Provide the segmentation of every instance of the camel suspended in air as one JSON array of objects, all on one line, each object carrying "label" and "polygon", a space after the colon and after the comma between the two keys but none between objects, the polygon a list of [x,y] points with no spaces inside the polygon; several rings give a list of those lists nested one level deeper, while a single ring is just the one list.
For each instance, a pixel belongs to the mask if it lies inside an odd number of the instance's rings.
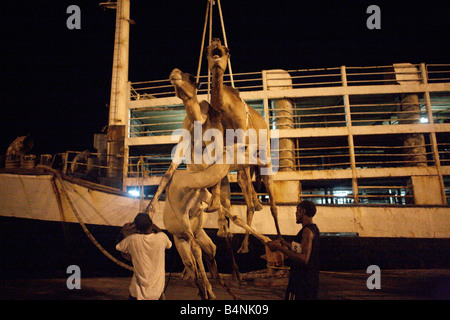
[{"label": "camel suspended in air", "polygon": [[[204,230],[202,224],[204,211],[204,207],[210,201],[211,195],[207,189],[218,184],[221,186],[221,203],[228,202],[225,206],[220,205],[219,209],[234,223],[255,236],[264,244],[268,243],[269,238],[255,231],[237,216],[232,214],[229,209],[229,199],[230,193],[229,184],[221,181],[226,181],[228,172],[241,169],[246,165],[220,164],[216,163],[204,168],[203,164],[191,166],[200,166],[202,170],[176,170],[166,188],[166,201],[163,212],[163,219],[165,227],[174,237],[174,242],[189,276],[193,278],[201,299],[215,299],[211,284],[207,277],[202,258],[204,256],[212,276],[228,289],[229,293],[236,297],[225,285],[218,274],[215,258],[216,247]],[[226,152],[222,154],[223,158]]]},{"label": "camel suspended in air", "polygon": [[[195,159],[195,143],[200,143],[200,149],[203,150],[204,145],[203,140],[197,141],[193,140],[194,134],[194,124],[201,125],[202,132],[211,129],[218,129],[223,136],[223,130],[220,122],[219,115],[215,110],[211,108],[208,102],[204,101],[198,102],[197,97],[197,84],[193,76],[176,68],[170,74],[169,79],[174,87],[177,97],[182,100],[186,110],[186,116],[183,122],[182,128],[186,134],[181,136],[180,140],[176,147],[175,154],[179,160],[184,156],[190,156],[191,160]],[[172,161],[170,167],[163,176],[157,190],[148,206],[147,211],[155,212],[157,203],[159,199],[180,163],[180,161]],[[218,236],[227,238],[230,234],[227,221],[221,212],[219,212],[218,227]],[[202,170],[202,166],[197,165],[192,167],[188,162],[187,167],[188,170]],[[190,154],[186,155],[184,153],[186,148],[180,147],[184,144],[190,145]],[[217,189],[221,187],[219,182],[218,185],[213,187]]]},{"label": "camel suspended in air", "polygon": [[[230,56],[228,48],[222,45],[220,39],[213,39],[211,43],[206,49],[209,69],[212,75],[211,96],[211,107],[220,114],[220,119],[224,132],[228,129],[236,130],[241,129],[245,132],[252,130],[256,133],[258,139],[257,150],[260,154],[270,155],[269,129],[263,117],[241,99],[237,90],[224,84],[224,75],[228,62]],[[245,197],[247,208],[247,224],[251,225],[252,220],[255,209],[261,209],[260,204],[257,200],[257,196],[252,184],[250,170],[250,166],[246,166],[244,170],[238,171],[238,179],[240,185],[243,190],[247,188],[246,193],[253,196]],[[278,221],[278,212],[274,195],[274,186],[272,174],[261,174],[261,177],[268,193],[271,211],[275,224],[277,235],[281,237]],[[244,253],[248,252],[248,231],[238,252]],[[260,135],[260,132],[266,132],[265,138]],[[261,144],[259,139],[266,139],[265,143]],[[266,150],[261,150],[260,145],[265,145]],[[213,199],[212,203],[218,203],[217,199]],[[268,168],[272,165],[269,163],[264,167]],[[248,136],[246,136],[246,144],[248,144]],[[213,192],[213,197],[218,197]]]},{"label": "camel suspended in air", "polygon": [[[169,79],[174,86],[176,95],[182,100],[186,110],[187,115],[183,122],[182,128],[188,132],[188,141],[191,145],[191,162],[194,157],[194,143],[199,143],[208,144],[201,139],[201,141],[194,141],[194,123],[196,122],[202,126],[202,133],[210,129],[215,129],[219,130],[224,138],[224,130],[221,121],[221,115],[211,107],[206,101],[198,102],[197,97],[197,85],[193,76],[176,68],[171,73]],[[229,237],[231,234],[228,228],[227,222],[223,214],[219,209],[220,201],[220,182],[211,188],[213,196],[210,204],[205,210],[209,212],[218,211],[219,215],[218,224],[218,237]],[[238,182],[242,189],[244,198],[251,208],[262,209],[262,205],[258,201],[256,193],[251,182],[246,177],[242,169],[238,175]],[[162,178],[158,188],[149,205],[148,210],[154,213],[156,204],[167,184],[178,167],[179,163],[172,161],[171,165]],[[184,148],[179,148],[175,153],[179,158],[183,156]],[[201,166],[192,167],[189,163],[187,166],[188,170],[202,170]],[[183,143],[186,136],[182,136],[177,146],[178,147]],[[226,206],[229,201],[221,204]],[[229,211],[231,207],[226,207]],[[246,220],[251,221],[251,217]],[[248,240],[243,243],[249,243]],[[247,244],[244,248],[248,248]]]},{"label": "camel suspended in air", "polygon": [[[171,73],[169,78],[175,89],[176,95],[182,100],[185,107],[187,116],[184,119],[182,127],[185,131],[176,147],[175,155],[179,159],[186,155],[183,153],[190,150],[191,162],[195,156],[194,154],[196,141],[192,138],[194,135],[194,122],[201,126],[201,131],[204,132],[210,129],[215,129],[220,131],[220,136],[223,136],[223,132],[219,118],[219,114],[205,101],[198,102],[197,97],[197,84],[191,75],[176,68]],[[223,210],[217,209],[218,217],[218,236],[226,238],[227,245],[229,249],[232,262],[232,275],[233,279],[240,279],[239,269],[234,257],[231,244],[231,233],[229,230],[228,223]],[[172,178],[180,163],[179,161],[172,161],[170,167],[163,176],[155,194],[148,206],[147,211],[153,213],[156,211],[156,204],[162,193]],[[195,163],[197,164],[187,163],[187,170],[190,172],[196,172],[201,171],[207,167],[203,163]],[[231,202],[224,197],[221,204],[226,210],[231,211]],[[213,190],[220,189],[221,181],[218,181],[217,185],[212,187]],[[200,151],[203,151],[203,139],[197,141],[200,145]],[[182,145],[186,146],[187,143],[190,148],[183,148]],[[222,146],[220,146],[220,152],[222,153]]]}]

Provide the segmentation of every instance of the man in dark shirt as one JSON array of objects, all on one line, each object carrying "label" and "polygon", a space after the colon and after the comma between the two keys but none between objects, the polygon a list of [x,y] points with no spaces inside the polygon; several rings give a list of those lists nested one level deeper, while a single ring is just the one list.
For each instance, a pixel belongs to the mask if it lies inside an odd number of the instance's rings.
[{"label": "man in dark shirt", "polygon": [[273,251],[279,251],[286,255],[292,261],[290,272],[289,283],[286,292],[286,300],[312,300],[318,298],[319,282],[319,248],[320,232],[317,226],[313,222],[313,218],[316,212],[315,204],[310,201],[305,200],[298,204],[296,214],[296,220],[297,224],[302,224],[302,229],[295,237],[293,243],[288,243],[282,240],[276,240],[268,243],[268,247]]}]

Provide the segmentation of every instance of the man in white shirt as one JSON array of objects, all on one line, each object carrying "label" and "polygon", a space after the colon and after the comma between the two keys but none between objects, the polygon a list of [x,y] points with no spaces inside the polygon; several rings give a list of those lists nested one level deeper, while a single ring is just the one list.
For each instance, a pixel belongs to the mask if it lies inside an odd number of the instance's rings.
[{"label": "man in white shirt", "polygon": [[121,242],[117,244],[116,249],[131,256],[131,260],[134,268],[134,272],[129,289],[130,293],[130,299],[145,300],[157,300],[163,298],[163,294],[165,282],[165,250],[171,248],[172,244],[166,234],[153,224],[149,216],[144,213],[139,213],[134,220],[134,224],[137,232],[126,237]]}]

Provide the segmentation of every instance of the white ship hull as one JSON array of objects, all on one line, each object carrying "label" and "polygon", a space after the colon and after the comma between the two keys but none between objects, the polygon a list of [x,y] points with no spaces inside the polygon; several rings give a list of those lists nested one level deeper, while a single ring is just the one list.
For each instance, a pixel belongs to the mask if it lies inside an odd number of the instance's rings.
[{"label": "white ship hull", "polygon": [[[353,233],[363,237],[396,237],[419,238],[450,238],[450,210],[443,206],[390,206],[364,206],[343,205],[339,206],[318,206],[318,213],[314,219],[323,233]],[[54,184],[53,175],[44,174],[40,175],[1,173],[0,178],[0,216],[41,220],[48,221],[79,222],[70,204]],[[63,180],[64,187],[83,223],[88,224],[112,226],[122,226],[126,223],[132,221],[137,213],[148,204],[148,200],[142,200],[100,185],[74,180]],[[278,209],[279,221],[282,234],[288,236],[295,235],[301,227],[295,221],[295,205],[279,205]],[[276,233],[269,206],[264,206],[263,210],[255,213],[252,226],[256,230],[264,234],[272,235]],[[205,214],[204,228],[217,229],[217,213]],[[162,214],[164,202],[159,202],[157,212],[152,218],[157,225],[164,229]],[[246,220],[246,205],[232,205],[232,212]],[[243,229],[231,224],[231,232],[236,233],[243,233]]]}]

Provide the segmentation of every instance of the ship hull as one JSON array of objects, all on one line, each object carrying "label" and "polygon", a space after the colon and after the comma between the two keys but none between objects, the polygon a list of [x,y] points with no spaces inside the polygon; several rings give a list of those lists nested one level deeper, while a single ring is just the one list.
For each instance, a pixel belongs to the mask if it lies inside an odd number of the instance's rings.
[{"label": "ship hull", "polygon": [[[147,206],[149,200],[140,199],[114,189],[80,180],[66,178],[60,183],[55,183],[54,176],[47,174],[12,174],[2,173],[0,177],[0,216],[23,218],[39,220],[70,222],[110,226],[121,226],[133,220],[136,214]],[[450,211],[447,206],[435,206],[357,205],[317,205],[318,211],[314,219],[323,233],[356,234],[361,237],[396,237],[419,238],[450,238]],[[278,218],[282,235],[291,236],[297,234],[301,227],[295,220],[296,203],[285,204],[281,203],[278,207]],[[277,234],[269,205],[264,205],[263,210],[255,213],[251,226],[258,232],[269,235]],[[157,205],[157,211],[151,218],[160,228],[165,229],[162,214],[165,203],[161,200]],[[217,229],[217,213],[204,214],[204,228]],[[246,205],[233,203],[231,211],[246,221]],[[237,225],[230,224],[232,233],[244,233],[245,231]],[[63,191],[68,195],[69,202]]]},{"label": "ship hull", "polygon": [[[68,180],[64,180],[64,186],[79,217],[74,216],[72,205],[55,188],[53,176],[46,174],[0,174],[0,213],[2,260],[0,278],[53,277],[67,277],[67,266],[78,265],[85,276],[131,275],[130,271],[118,265],[108,258],[94,245],[80,225],[80,219],[104,250],[119,260],[126,262],[114,248],[122,225],[132,220],[141,207],[148,204],[147,200],[141,201],[118,191],[108,190],[97,185]],[[448,232],[447,208],[441,212],[439,207],[388,208],[376,207],[330,207],[322,206],[318,208],[317,223],[322,231],[321,242],[321,269],[328,270],[366,269],[372,263],[383,268],[450,268],[448,250],[450,243]],[[266,250],[254,237],[250,237],[250,252],[246,254],[236,254],[244,236],[243,231],[232,225],[233,232],[232,245],[241,273],[266,268],[266,262],[262,257]],[[208,214],[205,220],[205,230],[217,246],[217,260],[220,272],[231,273],[231,257],[224,239],[217,237],[216,216]],[[281,229],[285,238],[290,241],[300,227],[294,220],[295,205],[280,205],[279,209]],[[264,210],[256,213],[252,227],[274,238],[275,231],[269,208],[265,206]],[[174,246],[166,255],[166,272],[181,272],[184,268]],[[232,211],[245,219],[245,205],[233,205]],[[161,214],[156,213],[153,220],[164,229]],[[159,213],[165,202],[159,202]],[[384,217],[391,217],[383,222],[389,226],[382,226]],[[372,215],[372,220],[368,220],[368,215]],[[422,223],[423,231],[418,227]]]}]

